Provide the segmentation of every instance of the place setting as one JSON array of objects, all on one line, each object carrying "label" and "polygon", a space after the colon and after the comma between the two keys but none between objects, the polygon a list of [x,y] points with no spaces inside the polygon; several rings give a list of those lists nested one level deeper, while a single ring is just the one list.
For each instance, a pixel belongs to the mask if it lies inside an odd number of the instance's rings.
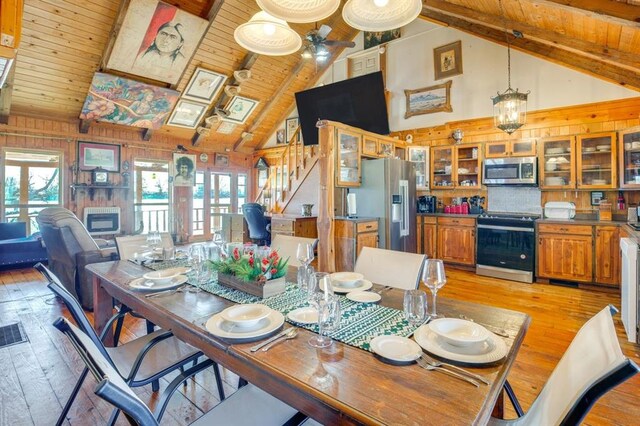
[{"label": "place setting", "polygon": [[129,287],[137,291],[162,292],[175,289],[185,284],[188,280],[186,274],[189,270],[186,268],[171,268],[163,270],[153,271],[146,273],[141,277],[133,280],[129,283]]},{"label": "place setting", "polygon": [[283,314],[264,305],[260,304],[241,304],[232,306],[210,317],[205,324],[205,329],[214,336],[232,340],[237,343],[251,341],[268,336],[278,330],[283,326],[285,319]]}]

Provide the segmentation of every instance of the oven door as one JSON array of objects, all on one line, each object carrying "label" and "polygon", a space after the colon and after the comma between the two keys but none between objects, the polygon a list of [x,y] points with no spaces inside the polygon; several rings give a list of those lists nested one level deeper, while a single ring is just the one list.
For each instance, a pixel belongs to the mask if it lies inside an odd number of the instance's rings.
[{"label": "oven door", "polygon": [[502,268],[533,272],[534,268],[535,252],[535,234],[533,228],[525,228],[480,224],[477,227],[477,264]]}]

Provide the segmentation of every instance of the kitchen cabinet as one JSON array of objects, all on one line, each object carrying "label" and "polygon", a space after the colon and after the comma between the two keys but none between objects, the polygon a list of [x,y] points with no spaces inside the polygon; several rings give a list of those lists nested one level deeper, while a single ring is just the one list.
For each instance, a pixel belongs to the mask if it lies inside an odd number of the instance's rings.
[{"label": "kitchen cabinet", "polygon": [[408,147],[408,161],[415,163],[416,177],[416,191],[427,191],[429,188],[429,147]]},{"label": "kitchen cabinet", "polygon": [[356,187],[360,186],[361,176],[361,146],[362,134],[357,132],[339,128],[335,130],[336,132],[336,143],[337,147],[335,159],[336,163],[336,167],[335,186],[340,187]]},{"label": "kitchen cabinet", "polygon": [[437,223],[437,253],[439,258],[446,262],[472,266],[475,265],[475,236],[476,230],[474,218],[463,218],[439,217]]},{"label": "kitchen cabinet", "polygon": [[248,236],[248,227],[243,215],[241,214],[229,214],[221,214],[221,230],[224,240],[228,242],[249,242],[250,240]]},{"label": "kitchen cabinet", "polygon": [[290,215],[273,215],[271,218],[271,238],[273,239],[277,234],[300,237],[311,238],[317,238],[318,234],[317,227],[317,217]]},{"label": "kitchen cabinet", "polygon": [[378,220],[369,218],[355,219],[342,219],[336,218],[334,223],[335,227],[335,271],[353,271],[355,262],[363,247],[378,247]]},{"label": "kitchen cabinet", "polygon": [[540,160],[539,169],[539,183],[541,189],[570,189],[575,188],[576,184],[575,166],[576,162],[575,139],[571,135],[566,137],[550,138],[543,139],[540,143],[539,147],[540,151],[539,156]]},{"label": "kitchen cabinet", "polygon": [[418,215],[416,220],[417,224],[416,228],[417,230],[417,253],[422,254],[426,254],[428,258],[437,258],[436,244],[437,234],[437,218],[432,216],[424,216]]},{"label": "kitchen cabinet", "polygon": [[595,283],[616,287],[620,285],[621,258],[619,245],[620,241],[620,228],[616,226],[595,226],[595,239],[594,256],[595,262],[594,267]]},{"label": "kitchen cabinet", "polygon": [[362,148],[361,152],[363,156],[375,158],[394,157],[396,153],[395,150],[395,145],[392,141],[387,141],[366,135],[364,135],[362,139]]},{"label": "kitchen cabinet", "polygon": [[511,156],[515,157],[520,156],[536,156],[536,143],[535,139],[523,139],[521,140],[514,140],[494,142],[489,142],[485,144],[485,149],[484,158],[498,158]]},{"label": "kitchen cabinet", "polygon": [[616,132],[606,132],[604,133],[577,135],[576,142],[577,160],[576,164],[578,181],[577,188],[594,189],[598,189],[617,188],[616,145]]},{"label": "kitchen cabinet", "polygon": [[619,163],[620,188],[640,188],[640,127],[635,127],[619,132],[618,156],[620,160]]},{"label": "kitchen cabinet", "polygon": [[481,159],[479,155],[479,145],[475,144],[464,144],[455,146],[433,147],[431,151],[431,189],[443,189],[453,187],[465,187],[471,189],[480,189],[481,185]]}]

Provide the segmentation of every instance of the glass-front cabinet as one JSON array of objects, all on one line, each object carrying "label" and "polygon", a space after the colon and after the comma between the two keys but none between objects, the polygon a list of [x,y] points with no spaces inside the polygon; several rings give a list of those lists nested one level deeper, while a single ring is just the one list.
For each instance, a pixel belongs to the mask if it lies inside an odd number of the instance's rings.
[{"label": "glass-front cabinet", "polygon": [[336,159],[336,186],[343,187],[355,187],[360,186],[361,164],[360,151],[362,135],[348,130],[336,129],[336,148],[337,152]]},{"label": "glass-front cabinet", "polygon": [[539,184],[541,189],[568,189],[575,188],[576,184],[575,173],[575,142],[573,136],[564,136],[566,137],[550,138],[543,139],[540,143],[539,172]]},{"label": "glass-front cabinet", "polygon": [[606,132],[604,133],[578,135],[576,140],[577,158],[577,164],[578,188],[584,188],[604,189],[617,187],[616,148],[616,132]]},{"label": "glass-front cabinet", "polygon": [[618,149],[620,161],[620,188],[640,188],[640,127],[635,127],[619,132],[619,147]]},{"label": "glass-front cabinet", "polygon": [[362,138],[362,155],[368,157],[378,158],[387,157],[395,157],[395,146],[394,142],[382,140],[371,136],[364,135]]},{"label": "glass-front cabinet", "polygon": [[413,146],[408,148],[408,160],[415,163],[416,177],[416,189],[419,191],[425,191],[429,189],[429,147],[423,146]]},{"label": "glass-front cabinet", "polygon": [[456,186],[462,187],[477,188],[479,189],[481,180],[480,177],[481,170],[478,145],[456,145],[455,161],[456,167],[454,171],[455,173],[455,177],[454,181]]},{"label": "glass-front cabinet", "polygon": [[519,140],[513,140],[493,142],[487,142],[485,145],[485,158],[498,158],[512,156],[536,156],[536,143],[535,139],[521,139]]},{"label": "glass-front cabinet", "polygon": [[453,173],[454,149],[450,146],[443,147],[433,147],[431,153],[431,187],[434,189],[443,189],[454,186]]}]

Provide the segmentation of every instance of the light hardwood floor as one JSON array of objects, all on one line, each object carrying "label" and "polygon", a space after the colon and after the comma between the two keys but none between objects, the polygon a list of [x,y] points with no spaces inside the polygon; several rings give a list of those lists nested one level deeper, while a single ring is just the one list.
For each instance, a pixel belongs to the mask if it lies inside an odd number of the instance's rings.
[{"label": "light hardwood floor", "polygon": [[[67,314],[62,305],[51,296],[42,277],[31,268],[0,272],[0,326],[21,320],[30,342],[0,349],[0,425],[52,425],[81,371],[81,363],[67,341],[51,324],[58,316]],[[528,313],[532,318],[532,322],[509,378],[525,410],[529,407],[576,332],[585,321],[609,303],[619,306],[619,295],[544,284],[525,284],[477,276],[472,273],[447,268],[448,282],[440,292],[439,297],[462,299]],[[598,401],[585,421],[588,425],[636,425],[640,418],[640,376],[636,376]],[[213,374],[208,370],[189,383],[172,400],[162,424],[188,424],[219,402]],[[110,412],[110,407],[93,395],[94,381],[88,380],[69,414],[69,424],[87,425],[104,423]],[[640,346],[626,342],[621,323],[617,315],[616,321],[623,352],[640,364]],[[123,340],[145,333],[144,324],[138,319],[126,323]],[[232,392],[238,377],[229,371],[224,371],[227,395]],[[135,390],[143,400],[153,405],[156,397],[148,388]],[[508,409],[507,416],[513,416],[513,412]]]}]

